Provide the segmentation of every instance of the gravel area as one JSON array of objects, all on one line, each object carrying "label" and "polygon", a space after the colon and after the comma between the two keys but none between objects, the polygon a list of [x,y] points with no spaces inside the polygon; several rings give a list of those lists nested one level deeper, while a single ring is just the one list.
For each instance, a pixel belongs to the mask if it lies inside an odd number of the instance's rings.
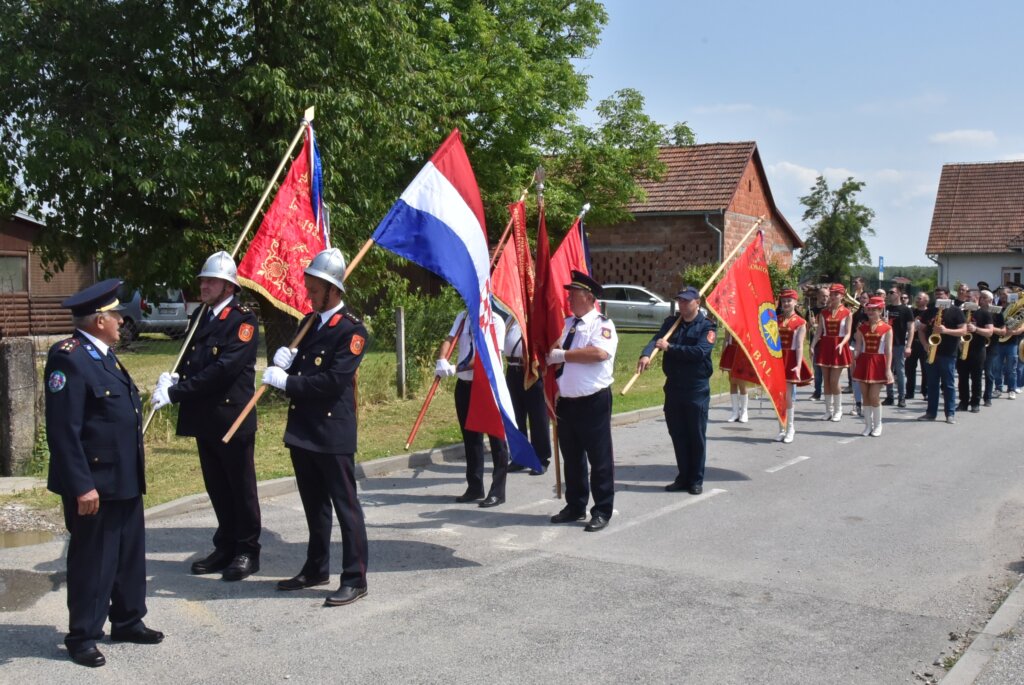
[{"label": "gravel area", "polygon": [[62,512],[58,510],[39,510],[16,503],[8,503],[0,506],[0,532],[21,532],[42,530],[57,533],[62,533],[64,529]]}]

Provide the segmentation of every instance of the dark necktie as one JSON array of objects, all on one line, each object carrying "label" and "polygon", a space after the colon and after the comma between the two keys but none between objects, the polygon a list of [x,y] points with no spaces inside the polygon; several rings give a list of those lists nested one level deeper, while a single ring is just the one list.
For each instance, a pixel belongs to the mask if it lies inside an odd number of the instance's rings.
[{"label": "dark necktie", "polygon": [[[562,349],[565,350],[569,350],[576,334],[577,328],[582,321],[582,319],[576,316],[563,342]],[[564,371],[564,362],[556,371],[556,378],[560,377]]]}]

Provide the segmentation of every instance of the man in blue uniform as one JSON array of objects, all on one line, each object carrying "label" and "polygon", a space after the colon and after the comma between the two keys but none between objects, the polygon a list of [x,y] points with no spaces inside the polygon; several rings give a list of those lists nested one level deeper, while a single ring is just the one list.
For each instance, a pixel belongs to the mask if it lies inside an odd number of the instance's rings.
[{"label": "man in blue uniform", "polygon": [[618,341],[614,323],[595,310],[595,303],[602,291],[601,285],[584,273],[572,270],[570,283],[564,287],[569,290],[569,303],[573,316],[566,318],[562,334],[555,348],[548,352],[546,360],[549,365],[562,364],[561,369],[556,373],[559,395],[556,406],[558,442],[565,465],[566,506],[550,519],[553,524],[575,522],[584,518],[591,491],[594,499],[590,520],[585,527],[585,532],[597,532],[607,527],[613,512],[614,486],[614,467],[611,428],[612,398],[610,388],[613,381],[614,358]]},{"label": "man in blue uniform", "polygon": [[70,619],[65,644],[74,662],[91,667],[104,666],[105,658],[95,645],[103,636],[103,626],[109,615],[112,641],[154,644],[163,640],[163,633],[147,628],[142,620],[146,613],[145,535],[142,496],[145,492],[144,456],[141,421],[141,401],[134,383],[111,349],[119,340],[122,320],[116,293],[121,281],[112,278],[94,285],[63,301],[62,306],[71,310],[76,333],[50,348],[44,374],[47,386],[45,406],[48,448],[50,452],[48,488],[62,497],[65,522],[70,538],[67,553],[67,600]]},{"label": "man in blue uniform", "polygon": [[172,402],[180,403],[177,427],[177,435],[195,437],[204,481],[218,524],[213,536],[214,552],[190,565],[192,574],[221,573],[225,581],[238,581],[259,570],[261,519],[254,462],[254,449],[257,424],[256,412],[252,411],[228,443],[222,443],[222,438],[254,394],[255,365],[259,338],[257,318],[251,310],[241,304],[236,294],[238,288],[236,264],[228,253],[222,251],[210,256],[199,274],[201,301],[205,304],[192,316],[196,330],[175,374],[162,373],[153,395],[153,407],[157,409]]},{"label": "man in blue uniform", "polygon": [[343,302],[345,262],[340,250],[333,248],[319,253],[305,269],[305,284],[313,310],[300,325],[314,317],[313,325],[296,348],[279,348],[263,377],[263,383],[282,389],[290,401],[284,441],[289,448],[309,532],[306,560],[298,575],[278,583],[278,590],[291,591],[326,584],[329,580],[329,550],[332,525],[331,505],[338,516],[342,534],[343,565],[339,590],[326,598],[324,606],[339,606],[353,603],[367,594],[367,572],[368,546],[363,513],[357,496],[354,457],[357,445],[356,373],[365,351],[367,332],[361,321],[346,309]]},{"label": "man in blue uniform", "polygon": [[652,350],[657,349],[663,351],[663,370],[666,376],[664,413],[674,448],[678,470],[677,478],[664,489],[673,492],[685,490],[694,495],[702,494],[706,455],[706,429],[710,399],[709,380],[713,372],[711,356],[716,337],[716,325],[700,311],[700,294],[694,287],[684,287],[676,296],[679,313],[679,325],[667,340],[664,339],[678,318],[671,316],[665,319],[658,333],[644,349],[638,362],[637,371],[642,372],[650,366]]}]

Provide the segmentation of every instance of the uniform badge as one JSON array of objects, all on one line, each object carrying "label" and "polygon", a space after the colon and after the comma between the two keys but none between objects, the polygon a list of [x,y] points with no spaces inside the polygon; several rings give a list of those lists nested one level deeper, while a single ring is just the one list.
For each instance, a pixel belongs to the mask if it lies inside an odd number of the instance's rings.
[{"label": "uniform badge", "polygon": [[220,349],[216,346],[215,345],[212,349],[212,353],[215,357],[218,354],[219,350]]},{"label": "uniform badge", "polygon": [[612,335],[611,334],[611,330],[608,328],[602,328],[601,333],[602,337],[606,339],[611,339]]},{"label": "uniform badge", "polygon": [[709,330],[706,336],[707,342],[710,344],[714,344],[716,338],[714,330]]},{"label": "uniform badge", "polygon": [[353,335],[350,344],[350,350],[353,354],[357,355],[361,353],[363,349],[365,344],[365,340],[362,336],[358,335]]},{"label": "uniform badge", "polygon": [[61,343],[60,347],[60,351],[67,353],[73,352],[79,345],[79,340],[75,338],[69,338]]},{"label": "uniform badge", "polygon": [[58,370],[51,373],[47,381],[47,388],[52,393],[60,392],[66,386],[66,377],[64,373]]},{"label": "uniform badge", "polygon": [[314,360],[314,364],[319,367],[322,363],[322,358],[318,355]]},{"label": "uniform badge", "polygon": [[255,330],[253,325],[246,323],[240,325],[238,332],[238,337],[241,342],[249,342],[252,338]]}]

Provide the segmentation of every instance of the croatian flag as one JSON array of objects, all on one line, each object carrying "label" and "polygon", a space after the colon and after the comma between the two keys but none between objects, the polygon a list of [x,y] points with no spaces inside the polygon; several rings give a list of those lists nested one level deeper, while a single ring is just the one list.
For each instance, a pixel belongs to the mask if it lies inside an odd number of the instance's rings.
[{"label": "croatian flag", "polygon": [[486,377],[490,387],[487,405],[478,414],[487,424],[473,428],[507,440],[512,460],[527,467],[541,470],[541,465],[530,443],[516,427],[511,400],[502,372],[500,351],[503,341],[498,341],[491,319],[490,290],[490,264],[483,209],[478,187],[457,128],[450,135],[408,187],[378,226],[372,237],[376,244],[433,272],[453,286],[465,302],[475,350],[474,380]]}]

